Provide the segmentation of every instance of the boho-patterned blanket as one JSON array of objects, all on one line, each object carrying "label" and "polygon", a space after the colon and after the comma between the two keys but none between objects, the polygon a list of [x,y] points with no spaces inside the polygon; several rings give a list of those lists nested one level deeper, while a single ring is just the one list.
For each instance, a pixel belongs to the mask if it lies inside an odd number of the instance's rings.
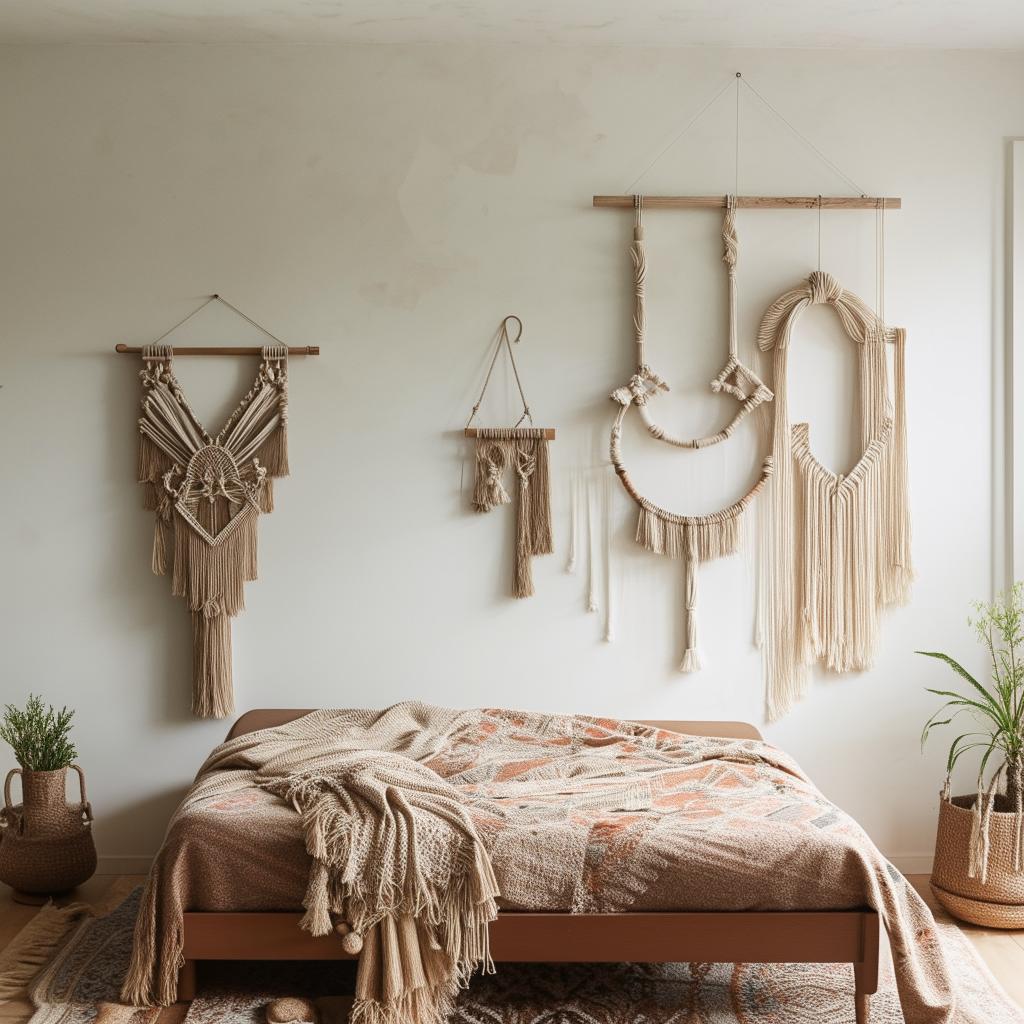
[{"label": "boho-patterned blanket", "polygon": [[458,711],[405,702],[384,711],[320,710],[296,722],[236,738],[214,749],[172,821],[147,885],[133,959],[134,997],[159,1002],[174,1000],[184,910],[296,909],[308,895],[312,862],[298,813],[279,796],[282,766],[315,761],[327,737],[332,751],[376,751],[416,761],[451,786],[489,857],[503,907],[604,913],[634,910],[805,910],[874,907],[888,931],[906,1024],[974,1024],[971,1008],[957,1005],[930,912],[901,874],[882,856],[860,827],[821,794],[789,756],[764,743],[682,735],[625,721],[491,709]]}]

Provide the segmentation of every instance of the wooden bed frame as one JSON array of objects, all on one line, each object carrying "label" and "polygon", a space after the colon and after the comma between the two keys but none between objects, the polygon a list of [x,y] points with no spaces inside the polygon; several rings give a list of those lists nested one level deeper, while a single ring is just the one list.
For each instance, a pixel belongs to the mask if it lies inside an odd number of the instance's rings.
[{"label": "wooden bed frame", "polygon": [[[878,915],[869,908],[836,911],[710,912],[663,912],[594,914],[501,912],[489,931],[493,960],[509,962],[595,962],[852,963],[854,972],[856,1023],[868,1024],[870,995],[877,991],[880,928]],[[183,964],[179,978],[179,1000],[192,1000],[196,992],[199,963],[215,960],[352,960],[335,936],[314,937],[299,928],[300,912],[188,912],[184,913]],[[697,735],[761,739],[756,727],[740,722],[654,721],[645,724]],[[241,716],[230,730],[228,738],[291,721],[309,712],[303,709],[255,709]]]}]

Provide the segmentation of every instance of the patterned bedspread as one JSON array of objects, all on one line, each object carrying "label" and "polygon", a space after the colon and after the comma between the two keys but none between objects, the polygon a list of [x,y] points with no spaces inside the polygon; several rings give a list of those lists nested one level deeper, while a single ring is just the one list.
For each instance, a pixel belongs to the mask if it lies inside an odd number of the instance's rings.
[{"label": "patterned bedspread", "polygon": [[[399,752],[428,766],[462,792],[490,856],[506,908],[604,913],[631,910],[805,910],[874,907],[888,929],[902,1006],[908,1024],[973,1022],[969,1006],[956,1007],[931,914],[918,895],[850,817],[827,800],[788,755],[762,742],[695,737],[604,718],[552,715],[496,709],[455,711],[408,703],[382,711],[319,711],[295,723],[230,740],[212,753],[173,821],[151,876],[149,891],[163,939],[179,932],[184,910],[299,909],[310,864],[295,811],[260,787],[267,751],[291,743],[300,749],[306,735],[327,725],[354,748]],[[158,939],[157,960],[177,951]]]}]

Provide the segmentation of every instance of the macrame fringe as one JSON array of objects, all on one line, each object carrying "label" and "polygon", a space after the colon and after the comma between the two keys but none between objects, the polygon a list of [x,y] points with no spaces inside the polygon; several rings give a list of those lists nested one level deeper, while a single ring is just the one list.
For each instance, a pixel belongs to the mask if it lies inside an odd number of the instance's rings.
[{"label": "macrame fringe", "polygon": [[179,513],[174,514],[172,595],[184,597],[191,611],[218,610],[232,617],[244,610],[244,583],[257,578],[258,531],[258,512],[254,506],[245,506],[235,517],[238,521],[227,535],[211,546]]},{"label": "macrame fringe", "polygon": [[222,718],[234,711],[232,674],[231,617],[226,614],[208,615],[201,611],[192,611],[193,635],[193,680],[192,711],[197,717],[211,718]]},{"label": "macrame fringe", "polygon": [[[878,641],[878,613],[884,606],[907,602],[912,580],[905,416],[905,331],[887,328],[871,308],[827,274],[816,271],[805,284],[780,296],[766,311],[757,336],[761,352],[773,352],[774,407],[770,426],[775,472],[759,514],[758,641],[762,649],[768,718],[775,721],[808,691],[811,666],[819,661],[838,673],[869,667]],[[793,327],[802,310],[817,302],[832,306],[848,336],[858,345],[862,458],[846,479],[823,469],[810,452],[806,424],[791,426],[788,419],[787,360]],[[893,397],[889,395],[886,347],[890,340],[894,346]]]},{"label": "macrame fringe", "polygon": [[532,555],[533,551],[532,522],[530,511],[530,475],[519,474],[519,485],[518,504],[516,512],[516,537],[513,579],[513,595],[518,598],[531,596],[534,592],[532,573]]},{"label": "macrame fringe", "polygon": [[151,565],[153,573],[157,575],[166,575],[168,566],[167,557],[171,534],[171,525],[163,515],[158,515],[154,524],[154,536]]},{"label": "macrame fringe", "polygon": [[21,997],[33,979],[49,961],[71,932],[83,919],[92,916],[92,910],[84,903],[72,903],[60,908],[50,903],[43,906],[0,953],[0,1001]]},{"label": "macrame fringe", "polygon": [[636,542],[649,551],[674,557],[683,557],[693,548],[699,561],[704,561],[733,554],[738,552],[742,533],[740,514],[715,517],[695,517],[691,520],[665,519],[656,509],[642,506],[639,510],[636,534]]},{"label": "macrame fringe", "polygon": [[534,592],[531,561],[533,555],[553,553],[549,456],[548,443],[541,431],[533,428],[507,429],[494,428],[483,431],[477,437],[472,505],[477,512],[488,512],[499,505],[511,504],[512,500],[503,484],[502,475],[510,466],[518,480],[512,595],[518,598],[531,596]]}]

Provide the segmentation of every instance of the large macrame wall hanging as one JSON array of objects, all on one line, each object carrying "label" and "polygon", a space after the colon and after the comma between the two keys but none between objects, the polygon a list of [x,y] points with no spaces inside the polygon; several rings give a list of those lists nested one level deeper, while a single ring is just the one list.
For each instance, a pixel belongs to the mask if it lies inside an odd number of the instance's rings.
[{"label": "large macrame wall hanging", "polygon": [[[535,428],[513,355],[512,343],[521,341],[522,321],[512,314],[502,321],[494,351],[479,398],[473,407],[465,428],[465,436],[475,439],[475,475],[472,502],[475,511],[485,513],[500,505],[512,504],[512,499],[504,485],[505,473],[510,470],[516,484],[516,538],[514,549],[512,592],[517,599],[533,595],[532,556],[553,553],[550,499],[550,478],[548,444],[555,436],[553,428]],[[522,415],[512,427],[485,428],[472,426],[483,400],[498,358],[502,351],[507,353],[523,408]],[[509,338],[509,323],[515,323],[516,338]]]},{"label": "large macrame wall hanging", "polygon": [[144,507],[156,513],[151,565],[154,573],[171,575],[172,594],[184,598],[191,613],[193,629],[193,714],[204,717],[222,717],[233,711],[231,619],[244,609],[244,583],[257,578],[257,528],[259,515],[273,510],[273,479],[288,475],[287,434],[288,347],[277,343],[263,347],[255,381],[217,435],[209,433],[193,411],[173,370],[173,351],[170,345],[154,344],[141,349],[143,367],[138,478],[144,489]]},{"label": "large macrame wall hanging", "polygon": [[[879,609],[908,601],[913,572],[911,563],[905,413],[905,330],[886,327],[882,317],[828,274],[817,271],[801,286],[785,293],[769,307],[761,323],[758,340],[761,351],[772,353],[775,397],[771,439],[776,472],[762,507],[760,534],[759,634],[764,656],[769,716],[776,719],[807,691],[810,666],[819,662],[838,673],[870,667],[877,641]],[[787,401],[787,363],[793,329],[803,310],[811,304],[826,304],[836,312],[846,334],[858,345],[861,456],[849,474],[834,474],[819,463],[811,450],[808,424],[789,424]],[[890,399],[886,343],[894,349],[894,389]]]},{"label": "large macrame wall hanging", "polygon": [[684,653],[679,670],[690,673],[701,668],[697,642],[697,573],[699,562],[735,553],[740,545],[742,513],[764,486],[772,472],[773,457],[765,457],[759,477],[749,491],[731,506],[714,513],[698,516],[685,516],[663,509],[640,494],[629,476],[622,459],[622,425],[629,408],[635,405],[649,432],[656,438],[679,447],[695,449],[718,443],[730,437],[739,422],[761,403],[772,399],[772,392],[739,360],[737,338],[736,266],[738,249],[733,198],[727,200],[723,227],[724,255],[729,284],[729,356],[723,369],[711,384],[712,390],[732,396],[741,404],[730,424],[717,434],[698,439],[682,439],[672,436],[654,422],[647,408],[648,402],[669,386],[646,364],[645,345],[646,315],[645,279],[647,262],[643,244],[642,197],[635,197],[636,220],[631,254],[634,267],[635,300],[634,327],[638,367],[627,385],[615,390],[610,397],[620,405],[611,432],[610,459],[627,493],[639,507],[636,542],[649,551],[683,559],[685,579]]}]

